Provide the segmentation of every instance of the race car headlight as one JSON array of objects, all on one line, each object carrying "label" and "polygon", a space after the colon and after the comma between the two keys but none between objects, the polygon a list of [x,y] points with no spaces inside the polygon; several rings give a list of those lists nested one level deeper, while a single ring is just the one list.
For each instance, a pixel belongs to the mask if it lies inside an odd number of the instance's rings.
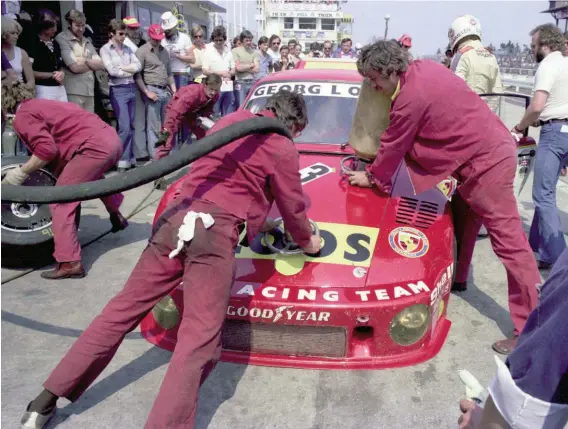
[{"label": "race car headlight", "polygon": [[430,315],[429,306],[422,304],[418,304],[406,308],[398,313],[391,322],[389,332],[391,337],[396,343],[404,346],[408,346],[414,344],[420,340],[426,332],[430,321]]},{"label": "race car headlight", "polygon": [[161,327],[165,329],[170,329],[174,327],[178,324],[179,320],[179,312],[175,303],[173,299],[168,295],[158,302],[152,310],[153,316],[157,324]]}]

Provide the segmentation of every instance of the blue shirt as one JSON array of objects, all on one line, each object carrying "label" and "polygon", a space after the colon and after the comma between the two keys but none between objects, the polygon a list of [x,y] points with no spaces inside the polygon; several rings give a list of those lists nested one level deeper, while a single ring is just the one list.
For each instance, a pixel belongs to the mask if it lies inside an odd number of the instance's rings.
[{"label": "blue shirt", "polygon": [[273,60],[271,56],[267,53],[263,57],[258,50],[254,53],[259,61],[259,72],[254,74],[254,80],[258,80],[269,74],[270,69],[273,65]]},{"label": "blue shirt", "polygon": [[555,263],[549,277],[542,287],[540,303],[530,315],[520,336],[518,344],[506,361],[515,384],[525,393],[541,400],[551,403],[568,404],[568,249],[566,249]]}]

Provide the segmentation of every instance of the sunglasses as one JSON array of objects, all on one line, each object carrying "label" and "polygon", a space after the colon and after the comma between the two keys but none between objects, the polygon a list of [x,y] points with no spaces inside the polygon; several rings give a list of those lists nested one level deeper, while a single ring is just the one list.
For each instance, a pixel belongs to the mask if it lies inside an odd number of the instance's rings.
[{"label": "sunglasses", "polygon": [[125,34],[125,32],[117,32],[117,35],[120,36],[124,36]]},{"label": "sunglasses", "polygon": [[277,46],[281,44],[280,42],[274,42],[271,44],[276,45],[277,45]]},{"label": "sunglasses", "polygon": [[203,35],[197,35],[193,37],[198,39],[200,38],[203,38]]}]

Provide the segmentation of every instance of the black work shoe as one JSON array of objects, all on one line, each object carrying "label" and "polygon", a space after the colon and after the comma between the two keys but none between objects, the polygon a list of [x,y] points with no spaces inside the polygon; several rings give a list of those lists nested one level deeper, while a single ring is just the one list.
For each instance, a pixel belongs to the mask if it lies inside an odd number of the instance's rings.
[{"label": "black work shoe", "polygon": [[467,290],[467,282],[454,282],[451,289],[452,292],[462,292]]},{"label": "black work shoe", "polygon": [[48,271],[42,272],[41,275],[42,278],[52,280],[56,280],[68,278],[82,278],[86,276],[84,268],[81,261],[72,261],[70,262],[64,262],[58,263],[55,269]]},{"label": "black work shoe", "polygon": [[56,411],[56,406],[52,410],[42,414],[34,411],[29,411],[33,401],[29,403],[29,404],[21,420],[22,429],[42,429],[55,413]]},{"label": "black work shoe", "polygon": [[493,350],[499,353],[504,355],[508,355],[512,353],[518,342],[519,337],[517,336],[518,337],[509,338],[495,342],[492,346]]},{"label": "black work shoe", "polygon": [[118,211],[110,214],[110,219],[112,226],[111,232],[115,233],[122,230],[123,230],[128,226],[128,222],[126,218]]}]

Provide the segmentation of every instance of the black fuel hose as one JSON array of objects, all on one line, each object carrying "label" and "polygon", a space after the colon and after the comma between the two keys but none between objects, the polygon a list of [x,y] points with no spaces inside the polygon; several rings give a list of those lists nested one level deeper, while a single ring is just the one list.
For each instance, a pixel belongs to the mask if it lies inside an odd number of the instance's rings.
[{"label": "black fuel hose", "polygon": [[2,184],[1,189],[1,201],[10,202],[44,204],[49,203],[63,203],[95,199],[132,189],[160,178],[177,170],[210,153],[215,150],[247,135],[275,133],[293,139],[290,131],[279,121],[273,118],[263,117],[257,117],[248,120],[233,124],[203,138],[188,146],[183,148],[173,156],[168,156],[147,166],[108,178],[74,185],[46,187],[36,186],[18,186]]}]

